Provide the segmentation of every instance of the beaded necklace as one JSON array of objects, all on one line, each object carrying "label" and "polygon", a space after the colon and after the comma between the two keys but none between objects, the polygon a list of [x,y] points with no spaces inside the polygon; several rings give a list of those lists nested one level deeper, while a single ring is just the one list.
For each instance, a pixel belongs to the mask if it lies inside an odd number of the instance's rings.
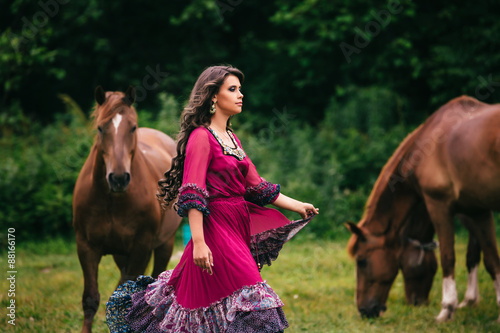
[{"label": "beaded necklace", "polygon": [[222,149],[224,155],[230,155],[236,157],[239,161],[243,160],[246,156],[246,155],[242,148],[239,147],[231,131],[226,131],[228,134],[235,147],[235,148],[231,147],[224,142],[212,128],[208,127],[209,130],[216,139],[220,145]]}]

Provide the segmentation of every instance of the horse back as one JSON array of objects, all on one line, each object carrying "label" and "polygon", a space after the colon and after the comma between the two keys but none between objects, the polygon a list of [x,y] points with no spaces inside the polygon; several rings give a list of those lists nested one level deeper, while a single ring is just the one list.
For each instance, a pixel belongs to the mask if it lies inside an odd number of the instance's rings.
[{"label": "horse back", "polygon": [[450,133],[450,137],[445,146],[446,157],[449,164],[448,168],[453,181],[456,194],[458,200],[470,203],[477,201],[491,208],[496,209],[500,208],[496,201],[500,195],[500,104],[485,106],[478,115],[473,118],[456,126]]},{"label": "horse back", "polygon": [[170,169],[172,159],[176,154],[176,144],[174,140],[163,132],[149,128],[138,128],[138,149],[143,156],[145,161],[154,171],[157,177],[157,181],[159,180],[164,172]]},{"label": "horse back", "polygon": [[500,105],[491,105],[483,103],[469,97],[462,96],[451,101],[442,107],[426,121],[419,137],[406,157],[406,162],[414,171],[414,175],[420,188],[428,195],[438,198],[445,198],[450,202],[468,202],[475,197],[478,201],[485,202],[482,193],[492,194],[487,188],[500,188],[500,179],[499,175],[500,167]]}]

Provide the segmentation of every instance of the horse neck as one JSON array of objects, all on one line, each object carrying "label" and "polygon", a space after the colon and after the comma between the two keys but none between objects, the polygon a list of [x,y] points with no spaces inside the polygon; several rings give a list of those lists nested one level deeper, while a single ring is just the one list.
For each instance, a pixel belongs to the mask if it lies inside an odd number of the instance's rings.
[{"label": "horse neck", "polygon": [[401,172],[401,166],[405,159],[406,154],[412,149],[413,144],[422,130],[423,126],[421,125],[409,134],[400,144],[383,168],[378,178],[368,199],[365,211],[361,224],[375,234],[380,235],[386,234],[390,231],[396,231],[400,229],[404,221],[415,204],[418,200],[418,196],[416,192],[410,185],[408,175]]},{"label": "horse neck", "polygon": [[395,188],[388,187],[383,191],[378,199],[372,205],[367,207],[366,213],[363,219],[363,226],[373,234],[378,235],[383,235],[395,237],[403,226],[414,206],[415,206],[419,199],[416,192],[412,191],[410,187],[406,184],[401,184]]},{"label": "horse neck", "polygon": [[404,223],[404,225],[401,229],[400,236],[402,243],[406,242],[409,238],[417,240],[423,243],[431,242],[434,236],[434,229],[431,221],[425,204],[423,200],[419,200],[411,211],[410,214]]}]

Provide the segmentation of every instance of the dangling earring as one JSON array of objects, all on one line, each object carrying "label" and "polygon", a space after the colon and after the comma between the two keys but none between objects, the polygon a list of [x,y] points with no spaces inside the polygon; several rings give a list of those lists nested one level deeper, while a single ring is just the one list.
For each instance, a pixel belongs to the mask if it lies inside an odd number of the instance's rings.
[{"label": "dangling earring", "polygon": [[212,102],[212,105],[210,109],[210,112],[212,115],[215,114],[216,111],[215,102]]}]

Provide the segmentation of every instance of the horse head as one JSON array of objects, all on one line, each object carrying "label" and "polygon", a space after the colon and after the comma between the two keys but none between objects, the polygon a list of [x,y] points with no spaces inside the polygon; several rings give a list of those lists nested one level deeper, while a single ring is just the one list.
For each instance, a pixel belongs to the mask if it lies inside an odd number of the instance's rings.
[{"label": "horse head", "polygon": [[406,302],[407,304],[416,306],[428,304],[429,293],[432,287],[434,277],[437,270],[437,260],[434,251],[437,247],[437,243],[432,241],[427,243],[423,243],[418,240],[412,239],[407,239],[405,244],[399,257],[401,270],[403,274]]},{"label": "horse head", "polygon": [[121,92],[105,92],[101,86],[98,86],[95,91],[95,97],[97,104],[94,112],[95,124],[98,132],[96,141],[96,145],[98,152],[104,161],[106,172],[106,180],[109,186],[111,192],[125,192],[131,180],[131,166],[137,144],[137,135],[136,131],[138,124],[137,114],[135,110],[132,106],[135,100],[136,93],[134,87],[129,87],[125,94]]},{"label": "horse head", "polygon": [[397,251],[390,243],[385,235],[378,235],[374,234],[360,224],[348,223],[345,225],[353,234],[349,242],[348,249],[350,253],[356,260],[356,276],[357,280],[356,293],[356,302],[358,310],[363,317],[379,317],[386,309],[386,303],[390,289],[398,273],[399,268],[398,264]]}]

